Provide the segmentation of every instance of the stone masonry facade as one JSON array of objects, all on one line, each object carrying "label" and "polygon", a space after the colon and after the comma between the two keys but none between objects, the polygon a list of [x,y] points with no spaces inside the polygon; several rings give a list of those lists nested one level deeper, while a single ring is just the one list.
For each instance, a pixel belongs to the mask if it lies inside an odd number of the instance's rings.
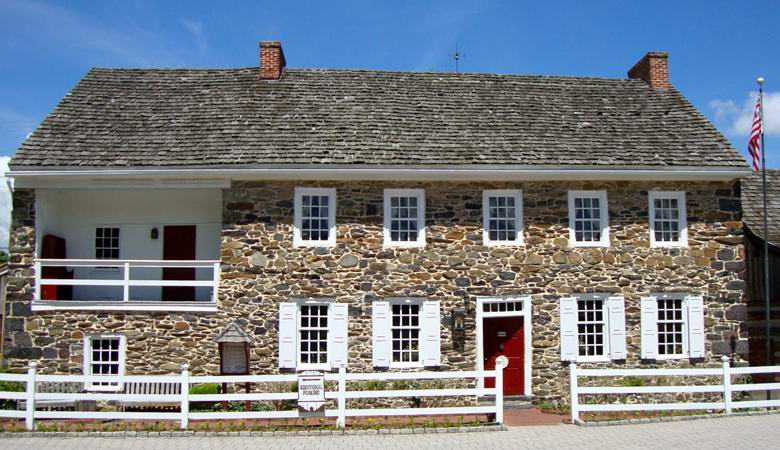
[{"label": "stone masonry facade", "polygon": [[[127,335],[126,371],[131,374],[176,372],[187,361],[195,374],[218,373],[218,351],[214,338],[231,322],[236,322],[255,339],[251,353],[251,373],[277,373],[278,303],[304,297],[332,298],[349,304],[349,371],[371,371],[371,302],[391,297],[420,297],[441,301],[442,369],[473,370],[476,356],[475,307],[478,296],[530,295],[532,299],[532,362],[532,394],[541,399],[566,398],[569,371],[560,358],[558,299],[572,293],[613,293],[626,299],[627,360],[619,363],[596,363],[592,366],[654,367],[640,360],[640,297],[657,292],[681,292],[704,295],[707,357],[702,361],[658,361],[661,366],[717,365],[723,353],[740,358],[748,353],[744,286],[744,254],[738,182],[539,182],[505,183],[448,182],[412,183],[388,182],[335,182],[237,181],[223,191],[222,276],[217,313],[162,313],[34,312],[30,310],[34,240],[34,191],[19,189],[14,192],[11,271],[8,285],[6,358],[17,369],[37,359],[43,372],[81,373],[84,334],[115,333]],[[296,186],[337,187],[337,245],[329,249],[292,246],[293,191]],[[427,244],[424,248],[383,248],[383,188],[425,188]],[[569,244],[567,190],[606,189],[608,197],[611,246],[607,248],[571,248]],[[523,189],[524,245],[516,247],[489,247],[482,245],[483,189]],[[687,193],[688,248],[650,248],[647,190],[683,190]],[[466,308],[465,341],[452,341],[452,309]]]}]

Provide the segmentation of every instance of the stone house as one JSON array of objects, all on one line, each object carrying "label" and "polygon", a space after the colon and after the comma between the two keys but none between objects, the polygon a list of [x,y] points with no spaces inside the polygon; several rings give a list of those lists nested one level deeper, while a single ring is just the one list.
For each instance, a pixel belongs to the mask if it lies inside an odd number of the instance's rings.
[{"label": "stone house", "polygon": [[[168,373],[187,361],[195,373],[329,370],[345,363],[350,371],[395,370],[468,370],[494,367],[497,356],[508,356],[505,392],[552,399],[566,396],[568,361],[603,367],[715,365],[734,339],[746,351],[744,256],[738,180],[750,172],[739,152],[668,82],[667,53],[649,52],[621,79],[288,68],[279,42],[261,42],[259,69],[92,69],[21,146],[11,163],[15,184],[5,357],[16,368],[36,359],[42,371],[66,373]],[[251,340],[248,366],[222,360],[216,338],[228,327]]]}]

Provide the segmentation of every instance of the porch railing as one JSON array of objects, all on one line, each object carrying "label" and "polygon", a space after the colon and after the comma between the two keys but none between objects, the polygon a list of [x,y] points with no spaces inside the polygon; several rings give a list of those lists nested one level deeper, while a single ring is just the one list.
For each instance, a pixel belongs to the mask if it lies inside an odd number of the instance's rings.
[{"label": "porch railing", "polygon": [[[121,301],[127,302],[131,300],[130,295],[130,287],[204,287],[211,288],[211,302],[216,302],[220,276],[220,261],[216,260],[138,260],[48,259],[36,259],[34,263],[35,275],[35,282],[34,301],[42,300],[42,286],[73,286],[122,287],[122,294]],[[209,279],[193,280],[152,279],[132,276],[133,269],[163,269],[166,268],[183,268],[208,269],[210,273]],[[90,268],[98,270],[107,269],[117,269],[120,277],[110,278],[85,277],[77,278],[42,278],[42,270],[47,267],[84,268]]]}]

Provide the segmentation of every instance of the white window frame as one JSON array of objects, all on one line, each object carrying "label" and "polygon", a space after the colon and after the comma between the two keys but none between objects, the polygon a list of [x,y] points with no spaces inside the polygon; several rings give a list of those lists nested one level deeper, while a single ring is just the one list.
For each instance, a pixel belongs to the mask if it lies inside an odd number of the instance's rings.
[{"label": "white window frame", "polygon": [[[93,335],[85,335],[83,343],[83,373],[86,375],[92,375],[92,371],[91,367],[92,361],[92,341],[98,339],[119,339],[119,364],[118,375],[121,376],[125,375],[126,361],[126,336],[119,334],[95,334]],[[113,386],[108,386],[94,385],[91,381],[85,382],[85,389],[91,391],[121,391],[124,387],[124,383],[118,382]]]},{"label": "white window frame", "polygon": [[[610,243],[609,230],[608,203],[607,190],[577,190],[568,192],[569,229],[570,247],[609,247]],[[600,205],[600,215],[601,237],[600,241],[596,241],[580,242],[576,241],[575,219],[575,199],[580,197],[593,198],[598,198]]]},{"label": "white window frame", "polygon": [[[576,328],[577,344],[576,352],[577,350],[576,362],[607,362],[611,361],[610,344],[611,335],[610,335],[609,312],[607,302],[610,296],[606,294],[583,294],[571,296],[575,299],[577,307],[577,316],[575,324]],[[603,355],[579,355],[579,342],[580,336],[579,327],[580,323],[579,318],[579,300],[588,301],[601,301],[602,319],[603,326],[602,329]]]},{"label": "white window frame", "polygon": [[[384,247],[399,247],[403,248],[416,247],[423,247],[426,245],[425,226],[425,193],[424,189],[384,189]],[[417,197],[417,241],[391,241],[391,197]]]},{"label": "white window frame", "polygon": [[[648,194],[648,218],[650,233],[650,241],[652,247],[688,247],[687,219],[686,194],[684,191],[650,191]],[[678,205],[679,241],[656,241],[655,234],[655,210],[654,201],[657,199],[677,199]]]},{"label": "white window frame", "polygon": [[328,307],[328,312],[326,316],[328,319],[327,333],[324,341],[329,344],[329,337],[332,332],[331,328],[330,311],[331,305],[337,301],[333,298],[322,298],[308,299],[296,299],[295,302],[297,304],[296,317],[296,332],[295,336],[296,348],[296,370],[300,371],[307,370],[313,370],[330,371],[332,368],[330,364],[330,344],[326,352],[326,363],[303,363],[301,356],[301,340],[300,336],[301,328],[301,306],[322,306],[324,305]]},{"label": "white window frame", "polygon": [[[92,251],[92,257],[96,260],[98,260],[97,256],[97,248],[96,244],[97,236],[97,229],[102,228],[114,228],[119,229],[119,255],[117,259],[109,258],[104,258],[99,260],[108,262],[117,260],[122,258],[123,240],[124,235],[122,226],[115,224],[92,224],[92,239],[91,243]],[[120,267],[96,266],[88,269],[90,273],[117,273],[121,271]]]},{"label": "white window frame", "polygon": [[[522,190],[483,190],[483,241],[486,246],[516,246],[523,245],[523,203]],[[515,209],[516,213],[515,220],[516,238],[513,240],[491,240],[489,227],[490,223],[490,212],[489,199],[492,197],[510,197],[514,199],[515,203]]]},{"label": "white window frame", "polygon": [[[389,331],[390,349],[389,368],[420,368],[424,367],[422,345],[424,333],[423,326],[423,305],[424,299],[420,298],[393,298],[387,300],[389,304],[389,318],[390,324]],[[417,339],[418,349],[418,361],[411,362],[394,361],[393,354],[393,307],[396,305],[418,305],[418,335]]]},{"label": "white window frame", "polygon": [[[336,245],[336,236],[337,232],[336,221],[336,202],[337,200],[335,188],[318,188],[296,187],[294,191],[294,217],[293,240],[293,245],[297,247],[331,247]],[[306,240],[302,239],[302,200],[303,196],[328,196],[328,221],[329,231],[327,240]]]},{"label": "white window frame", "polygon": [[[656,348],[656,360],[677,360],[690,358],[689,339],[689,323],[687,298],[690,295],[686,293],[657,293],[649,295],[655,299],[656,305]],[[658,317],[658,300],[681,300],[682,310],[682,320],[683,324],[682,333],[682,345],[683,353],[671,355],[666,354],[662,355],[659,351],[659,340],[660,330],[658,326],[659,322]]]}]

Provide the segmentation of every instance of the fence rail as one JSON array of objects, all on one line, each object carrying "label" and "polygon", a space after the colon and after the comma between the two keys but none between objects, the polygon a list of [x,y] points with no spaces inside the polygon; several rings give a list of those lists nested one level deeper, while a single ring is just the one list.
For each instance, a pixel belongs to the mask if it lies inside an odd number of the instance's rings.
[{"label": "fence rail", "polygon": [[[211,287],[211,301],[216,302],[220,276],[220,260],[141,260],[79,259],[47,259],[39,258],[34,261],[35,283],[34,301],[42,300],[42,286],[88,286],[123,287],[121,302],[130,302],[130,287]],[[151,279],[133,276],[133,269],[166,269],[164,268],[177,269],[187,268],[196,269],[207,269],[211,271],[210,278],[203,280],[173,280]],[[118,269],[117,278],[96,278],[92,277],[72,278],[42,278],[42,268],[65,268]]]},{"label": "fence rail", "polygon": [[[570,402],[572,423],[581,422],[580,416],[582,412],[653,411],[694,410],[722,410],[729,415],[735,409],[780,407],[780,400],[734,400],[734,393],[741,392],[780,390],[780,383],[734,384],[733,376],[763,374],[780,374],[780,366],[744,367],[732,368],[728,358],[723,356],[721,368],[682,369],[579,369],[575,363],[570,363]],[[580,396],[645,394],[663,394],[665,393],[709,393],[722,394],[719,401],[696,402],[583,404],[580,400]],[[593,377],[599,378],[614,377],[653,377],[653,376],[676,377],[701,377],[706,384],[650,386],[580,386],[578,378]],[[714,377],[720,380],[716,383],[709,382]]]},{"label": "fence rail", "polygon": [[[191,402],[264,401],[297,400],[299,395],[294,392],[267,392],[212,394],[190,394],[190,387],[195,384],[214,383],[249,383],[260,384],[298,381],[298,375],[191,376],[187,365],[183,365],[181,375],[140,376],[46,375],[38,374],[36,362],[31,364],[27,374],[0,374],[0,381],[25,383],[25,392],[0,391],[0,399],[24,401],[24,410],[0,410],[0,417],[25,419],[27,430],[34,430],[36,419],[105,419],[146,420],[178,420],[182,429],[187,429],[190,420],[243,419],[283,419],[318,416],[336,418],[337,427],[345,427],[347,417],[434,415],[449,415],[494,414],[496,423],[503,423],[503,367],[497,365],[496,370],[392,373],[348,373],[342,365],[337,373],[326,373],[323,380],[330,383],[331,391],[325,386],[324,396],[326,400],[335,400],[336,408],[322,411],[314,414],[293,409],[280,411],[234,411],[190,412]],[[486,395],[496,396],[494,405],[478,406],[401,408],[348,408],[347,400],[364,399],[414,397],[477,397]],[[44,382],[57,383],[114,383],[120,386],[124,383],[160,383],[179,386],[179,392],[166,394],[140,394],[117,391],[107,392],[38,392],[37,385]],[[496,388],[451,388],[372,390],[350,389],[349,382],[364,381],[453,379],[458,380],[476,380],[494,377]],[[41,411],[36,408],[46,406],[45,401],[99,401],[129,403],[154,403],[179,406],[179,412],[79,411]]]}]

